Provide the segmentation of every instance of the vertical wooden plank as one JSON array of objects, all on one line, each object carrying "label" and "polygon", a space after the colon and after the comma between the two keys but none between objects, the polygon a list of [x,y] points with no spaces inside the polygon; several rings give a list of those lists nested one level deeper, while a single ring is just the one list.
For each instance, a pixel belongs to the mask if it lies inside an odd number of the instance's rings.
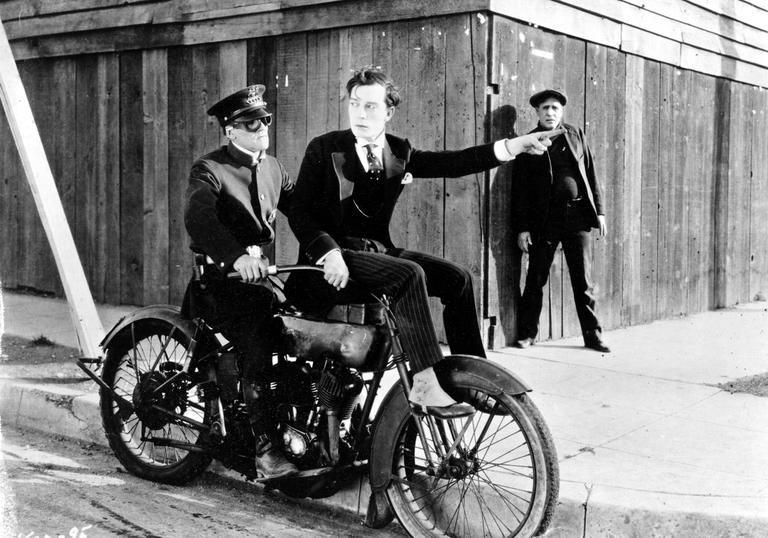
[{"label": "vertical wooden plank", "polygon": [[[276,48],[278,87],[275,99],[278,103],[276,118],[275,154],[292,177],[296,177],[307,142],[307,50],[306,33],[278,37]],[[276,227],[276,246],[275,263],[293,263],[297,258],[298,244],[289,227],[286,216],[278,215]]]},{"label": "vertical wooden plank", "polygon": [[76,65],[76,121],[74,127],[76,146],[76,153],[74,161],[76,182],[73,186],[78,203],[70,219],[77,248],[95,301],[104,302],[103,287],[94,285],[98,270],[97,253],[95,238],[103,233],[97,226],[96,212],[98,201],[97,184],[103,179],[97,177],[96,149],[103,144],[100,139],[95,145],[92,137],[98,134],[98,109],[93,106],[97,101],[97,56],[89,55],[78,58]]},{"label": "vertical wooden plank", "polygon": [[[713,136],[716,140],[713,155],[715,174],[715,193],[713,201],[715,226],[713,231],[714,253],[713,258],[714,264],[713,294],[715,307],[719,308],[728,305],[727,292],[728,221],[729,215],[729,191],[728,186],[729,180],[731,134],[731,82],[717,78],[715,100],[715,118]],[[717,135],[722,132],[722,136]]]},{"label": "vertical wooden plank", "polygon": [[658,207],[659,201],[659,157],[660,103],[662,98],[660,94],[660,63],[647,61],[645,64],[643,106],[644,110],[642,127],[643,137],[641,182],[641,295],[640,322],[648,322],[654,319],[656,314],[657,274]]},{"label": "vertical wooden plank", "polygon": [[[53,126],[48,129],[40,129],[40,135],[62,203],[70,229],[73,221],[74,174],[62,175],[68,167],[62,163],[66,157],[72,162],[75,156],[67,153],[74,141],[72,136],[63,141],[60,134],[74,127],[74,122],[69,120],[67,113],[74,114],[74,106],[69,99],[75,95],[73,66],[71,61],[36,60],[26,63],[20,71],[36,124]],[[19,277],[21,284],[42,292],[62,293],[55,262],[29,184],[19,188],[19,208],[21,215],[17,251],[21,260]],[[57,78],[61,81],[52,92],[50,81]],[[69,110],[61,110],[61,106],[71,106]],[[22,173],[18,179],[25,179]]]},{"label": "vertical wooden plank", "polygon": [[701,245],[696,252],[699,257],[699,270],[702,279],[699,306],[696,311],[704,311],[714,307],[714,285],[715,279],[714,258],[715,210],[716,175],[716,164],[712,161],[718,137],[713,130],[716,116],[716,78],[698,74],[696,86],[701,93],[700,101],[701,113],[701,125],[697,130],[700,136],[700,149],[699,174],[703,181],[701,197],[702,203],[701,218],[702,222],[700,230],[701,240]]},{"label": "vertical wooden plank", "polygon": [[96,150],[95,189],[97,207],[95,213],[96,223],[92,229],[97,232],[91,241],[95,250],[96,267],[92,284],[93,288],[104,301],[115,304],[120,301],[120,267],[117,262],[120,257],[120,122],[119,99],[119,57],[115,54],[103,54],[98,57],[96,85],[97,101],[97,138],[100,142]]},{"label": "vertical wooden plank", "polygon": [[[78,192],[80,187],[77,175],[76,152],[77,142],[71,133],[76,129],[77,121],[76,105],[77,101],[76,74],[76,63],[71,57],[44,61],[48,66],[48,71],[37,73],[41,77],[38,81],[41,103],[46,111],[44,116],[35,118],[39,125],[52,124],[52,129],[41,129],[45,146],[70,229],[73,233],[77,250],[87,275],[88,265],[84,258],[85,249],[75,232],[77,228],[77,214],[81,209]],[[43,251],[39,253],[37,273],[41,279],[38,285],[40,289],[54,292],[58,295],[63,295],[63,288],[56,267],[49,242],[45,239],[39,246]],[[40,220],[39,214],[35,211],[35,217]],[[56,83],[51,86],[51,80]]]},{"label": "vertical wooden plank", "polygon": [[[13,250],[16,254],[18,263],[19,286],[34,288],[38,280],[36,272],[36,249],[45,244],[45,237],[38,217],[30,187],[24,179],[23,171],[19,169],[16,179],[20,181],[18,189],[18,209],[19,213],[17,242]],[[32,60],[19,63],[19,71],[35,121],[44,116],[44,112],[40,107],[38,93],[39,81],[42,73],[40,60]],[[41,139],[48,155],[47,142],[42,131]]]},{"label": "vertical wooden plank", "polygon": [[768,229],[766,225],[768,221],[768,90],[752,88],[752,111],[753,123],[751,175],[750,246],[750,275],[749,300],[766,300],[768,296]]},{"label": "vertical wooden plank", "polygon": [[[564,90],[569,99],[564,114],[564,121],[581,128],[588,129],[590,116],[587,111],[587,106],[590,86],[586,83],[589,78],[587,45],[581,41],[562,36],[558,36],[555,42],[555,68],[553,85]],[[553,332],[562,336],[572,336],[582,334],[575,305],[569,271],[561,246],[555,258],[560,267],[559,291],[553,290],[553,296],[558,297],[561,303],[560,312],[559,327]],[[599,181],[606,187],[603,166],[598,166],[597,172]],[[593,271],[593,276],[598,284],[602,284],[599,267],[597,271]],[[594,151],[595,143],[589,136],[588,140]],[[553,285],[558,285],[558,279],[554,279]],[[601,71],[605,79],[605,67]],[[598,308],[604,306],[599,303]]]},{"label": "vertical wooden plank", "polygon": [[[512,164],[499,167],[492,173],[488,189],[488,267],[486,275],[488,290],[488,302],[487,313],[489,317],[497,316],[494,347],[509,345],[517,338],[517,307],[522,291],[526,269],[520,265],[528,260],[517,247],[517,230],[512,229],[511,209],[513,190]],[[520,79],[529,75],[520,47],[525,47],[525,30],[517,23],[503,17],[494,16],[492,30],[491,82],[498,85],[498,95],[490,98],[490,139],[514,136],[528,132],[535,125],[521,120],[529,109],[527,81]]]},{"label": "vertical wooden plank", "polygon": [[604,329],[619,326],[621,316],[623,241],[621,235],[623,227],[624,211],[622,191],[624,171],[624,144],[623,140],[625,117],[624,87],[626,78],[624,55],[615,50],[596,45],[588,45],[587,54],[586,117],[585,134],[594,155],[597,180],[602,187],[608,234],[602,238],[596,230],[591,233],[594,240],[592,252],[594,282],[598,316]]},{"label": "vertical wooden plank", "polygon": [[[445,51],[443,30],[444,18],[429,20],[419,20],[408,23],[408,45],[409,49],[408,76],[409,99],[404,103],[407,123],[406,133],[414,147],[427,150],[442,150],[445,146],[444,132],[445,126]],[[443,178],[418,178],[404,189],[399,204],[405,208],[407,214],[405,224],[406,233],[404,247],[440,256],[444,253],[442,246],[444,182]]]},{"label": "vertical wooden plank", "polygon": [[[270,37],[247,40],[247,84],[263,84],[266,88],[264,98],[267,104],[269,111],[273,114],[273,118],[277,118],[279,110],[279,103],[277,102],[278,86],[276,47],[277,38]],[[269,155],[275,155],[276,120],[269,127],[271,146],[268,150]]]},{"label": "vertical wooden plank", "polygon": [[[311,103],[312,113],[307,115],[306,121],[307,137],[308,141],[334,128],[329,127],[332,123],[338,126],[338,117],[337,76],[336,67],[331,64],[330,59],[332,54],[331,39],[331,31],[312,32],[307,35],[307,101]],[[338,52],[338,47],[334,47],[334,51]]]},{"label": "vertical wooden plank", "polygon": [[143,304],[143,239],[145,235],[143,225],[143,169],[144,171],[142,60],[141,52],[125,52],[120,54],[120,161],[120,263],[121,271],[120,302],[124,304]]},{"label": "vertical wooden plank", "polygon": [[219,81],[219,95],[225,96],[240,90],[248,85],[247,78],[247,42],[243,40],[237,41],[225,42],[218,45],[219,53],[218,69]]},{"label": "vertical wooden plank", "polygon": [[669,65],[661,65],[661,125],[659,142],[660,146],[658,230],[657,293],[657,309],[656,318],[663,319],[683,313],[685,267],[683,251],[685,227],[684,223],[683,176],[680,169],[678,156],[686,145],[684,120],[682,116],[684,107],[683,100],[689,98],[685,86],[678,80],[681,72]]},{"label": "vertical wooden plank", "polygon": [[[23,182],[21,163],[4,110],[0,106],[0,226],[3,230],[4,241],[0,241],[0,285],[6,288],[16,288],[19,284],[19,274],[18,267],[19,257],[16,248],[20,231],[19,196],[19,187]],[[22,71],[22,62],[18,66]]]},{"label": "vertical wooden plank", "polygon": [[[476,78],[487,79],[486,68],[487,60],[476,61],[475,47],[480,47],[484,53],[488,48],[485,42],[474,42],[471,27],[471,15],[449,17],[445,22],[444,33],[446,47],[445,108],[449,113],[450,120],[445,123],[445,145],[447,149],[458,149],[471,146],[482,141],[482,131],[478,139],[478,129],[483,129],[482,120],[478,123],[478,109],[485,110],[485,93],[476,95]],[[484,194],[485,173],[465,177],[446,179],[445,186],[443,245],[444,257],[464,267],[472,274],[477,309],[480,305],[483,262],[483,215],[481,206]]]},{"label": "vertical wooden plank", "polygon": [[[408,74],[409,68],[408,25],[400,23],[390,23],[375,26],[373,30],[373,62],[383,68],[392,79],[399,90],[401,102],[392,119],[388,122],[387,131],[401,137],[410,137],[407,122],[407,107],[410,100],[418,98],[410,90]],[[406,245],[408,209],[403,196],[396,206],[391,219],[390,230],[391,237],[395,245],[402,246]],[[342,88],[341,114],[345,119],[341,124],[348,128],[346,91]],[[406,187],[404,194],[406,197],[410,187]],[[350,77],[346,76],[344,83]]]},{"label": "vertical wooden plank", "polygon": [[624,255],[622,263],[622,279],[621,288],[622,292],[621,325],[626,326],[635,324],[642,319],[640,312],[644,298],[641,294],[642,266],[641,232],[642,220],[641,204],[642,196],[641,181],[642,171],[644,110],[643,101],[645,82],[645,61],[638,56],[626,55],[626,77],[624,97],[625,105],[624,142],[624,173],[621,191],[623,195],[623,219],[620,227],[609,233],[615,233],[624,244]]},{"label": "vertical wooden plank", "polygon": [[752,116],[744,111],[751,111],[748,93],[748,87],[743,84],[733,82],[731,86],[731,124],[730,137],[731,141],[729,162],[727,240],[726,276],[727,280],[726,305],[730,306],[749,299],[749,210],[750,202],[749,197],[751,146],[749,142],[752,137]]},{"label": "vertical wooden plank", "polygon": [[687,138],[685,151],[681,151],[683,162],[683,180],[687,187],[687,219],[688,231],[687,236],[686,305],[686,312],[699,312],[707,309],[709,304],[708,293],[710,287],[709,254],[712,248],[712,195],[714,172],[711,156],[712,152],[714,113],[714,89],[713,78],[690,72],[686,72],[688,88],[687,93],[687,111],[685,115]]},{"label": "vertical wooden plank", "polygon": [[[445,148],[445,71],[446,67],[445,46],[445,17],[408,22],[408,99],[404,104],[407,125],[405,132],[414,147],[427,150],[441,150]],[[405,248],[444,257],[443,247],[445,180],[441,178],[418,178],[404,189],[399,201],[400,209],[405,211],[405,240],[403,244]],[[440,340],[444,339],[439,302],[434,298],[431,302],[433,316]]]},{"label": "vertical wooden plank", "polygon": [[144,183],[143,187],[144,233],[143,244],[144,266],[143,280],[144,286],[144,300],[148,303],[166,303],[169,299],[169,280],[168,269],[169,265],[168,244],[169,233],[168,210],[168,129],[167,100],[168,92],[167,51],[163,49],[144,50],[142,57],[143,108],[144,118],[143,143],[143,160]]},{"label": "vertical wooden plank", "polygon": [[[188,249],[189,241],[183,221],[183,216],[189,169],[193,161],[203,154],[195,155],[196,145],[194,140],[204,138],[196,127],[200,125],[198,118],[205,115],[205,103],[201,103],[208,95],[207,86],[202,95],[195,93],[195,78],[193,57],[197,47],[174,47],[167,50],[169,88],[168,86],[169,170],[168,180],[169,186],[169,299],[172,304],[178,304],[190,277],[191,254]],[[210,100],[216,99],[217,95],[211,95]]]}]

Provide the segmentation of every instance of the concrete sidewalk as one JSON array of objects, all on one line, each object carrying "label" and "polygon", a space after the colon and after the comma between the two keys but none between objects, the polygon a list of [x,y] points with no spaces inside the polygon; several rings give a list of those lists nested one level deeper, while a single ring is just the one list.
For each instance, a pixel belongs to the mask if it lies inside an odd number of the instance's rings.
[{"label": "concrete sidewalk", "polygon": [[[558,450],[561,478],[560,504],[548,536],[631,536],[635,537],[768,536],[768,398],[724,392],[716,385],[745,376],[768,372],[768,303],[758,302],[718,311],[612,331],[604,336],[614,352],[606,356],[583,348],[580,337],[542,343],[524,350],[509,348],[490,353],[490,358],[516,373],[534,388],[531,396],[548,423]],[[105,444],[97,408],[96,384],[76,381],[84,375],[72,364],[51,364],[44,368],[20,370],[0,363],[0,414],[3,423],[24,426]],[[31,338],[43,335],[60,344],[78,347],[66,301],[5,292],[2,296],[4,333]],[[98,308],[106,330],[132,308],[102,307]],[[358,511],[357,488],[338,495],[329,502]],[[52,370],[62,382],[49,383]]]}]

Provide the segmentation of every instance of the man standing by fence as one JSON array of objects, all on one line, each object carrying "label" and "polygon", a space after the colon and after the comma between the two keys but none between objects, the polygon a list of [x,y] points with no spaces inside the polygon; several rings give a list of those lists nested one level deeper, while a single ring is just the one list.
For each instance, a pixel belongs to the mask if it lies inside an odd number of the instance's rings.
[{"label": "man standing by fence", "polygon": [[557,247],[561,242],[568,267],[579,321],[581,326],[585,347],[605,353],[611,352],[602,340],[602,330],[595,311],[589,242],[591,228],[597,228],[602,237],[606,235],[606,225],[600,185],[596,179],[593,157],[582,130],[562,122],[563,112],[568,98],[559,91],[549,89],[534,94],[529,101],[536,111],[539,123],[532,133],[564,128],[564,135],[553,138],[553,143],[543,155],[520,155],[513,164],[513,220],[519,248],[529,254],[529,264],[525,287],[519,308],[517,348],[525,348],[534,344],[538,331],[538,324],[543,302],[543,288],[546,284]]}]

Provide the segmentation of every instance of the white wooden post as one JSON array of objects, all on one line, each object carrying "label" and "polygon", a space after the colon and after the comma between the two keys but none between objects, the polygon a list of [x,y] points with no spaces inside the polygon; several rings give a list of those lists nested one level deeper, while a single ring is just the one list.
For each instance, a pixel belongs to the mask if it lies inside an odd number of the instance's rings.
[{"label": "white wooden post", "polygon": [[88,357],[95,358],[101,356],[99,344],[104,335],[104,330],[97,312],[73,239],[32,112],[3,25],[0,20],[0,97],[20,155],[24,170],[53,253],[66,295],[81,350]]}]

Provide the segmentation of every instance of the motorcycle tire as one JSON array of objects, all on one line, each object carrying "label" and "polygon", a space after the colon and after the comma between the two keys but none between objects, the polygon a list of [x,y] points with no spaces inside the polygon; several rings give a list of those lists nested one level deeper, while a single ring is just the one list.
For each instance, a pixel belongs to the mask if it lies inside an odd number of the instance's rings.
[{"label": "motorcycle tire", "polygon": [[[472,417],[444,420],[426,416],[415,417],[405,408],[397,432],[391,480],[386,491],[391,507],[403,527],[412,537],[528,537],[543,534],[551,521],[557,501],[559,486],[557,458],[553,441],[541,414],[526,394],[510,395],[503,393],[492,394],[479,382],[467,379],[457,382],[456,389],[469,390],[477,411]],[[425,448],[418,433],[417,419],[427,440]],[[444,456],[455,443],[456,447],[448,459]]]},{"label": "motorcycle tire", "polygon": [[[162,319],[144,318],[131,323],[112,339],[107,350],[102,380],[119,395],[133,404],[134,408],[128,416],[121,411],[111,392],[103,388],[100,392],[100,406],[103,426],[110,446],[117,458],[129,472],[141,478],[163,483],[184,484],[202,473],[213,460],[207,453],[193,449],[187,450],[161,444],[161,439],[170,439],[199,447],[205,444],[206,434],[165,413],[153,411],[149,405],[143,405],[136,399],[151,393],[169,378],[180,372],[190,373],[190,359],[187,353],[192,337],[185,328]],[[200,401],[195,387],[186,382],[171,382],[154,396],[151,403],[200,423],[209,424],[213,404]],[[182,379],[188,376],[177,376]]]}]

